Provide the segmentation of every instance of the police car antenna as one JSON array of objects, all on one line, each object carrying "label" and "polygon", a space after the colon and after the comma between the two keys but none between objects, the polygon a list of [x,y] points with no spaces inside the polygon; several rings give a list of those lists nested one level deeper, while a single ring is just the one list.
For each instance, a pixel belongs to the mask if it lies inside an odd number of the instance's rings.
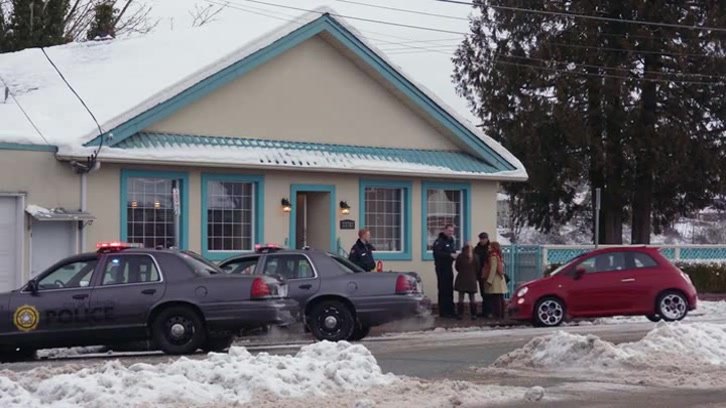
[{"label": "police car antenna", "polygon": [[40,49],[48,61],[63,81],[77,98],[89,114],[97,126],[99,132],[100,142],[98,148],[86,159],[86,163],[70,162],[79,174],[88,173],[96,168],[98,155],[103,146],[104,138],[104,132],[99,122],[84,100],[72,86],[54,62],[47,53],[44,47],[40,47]]}]

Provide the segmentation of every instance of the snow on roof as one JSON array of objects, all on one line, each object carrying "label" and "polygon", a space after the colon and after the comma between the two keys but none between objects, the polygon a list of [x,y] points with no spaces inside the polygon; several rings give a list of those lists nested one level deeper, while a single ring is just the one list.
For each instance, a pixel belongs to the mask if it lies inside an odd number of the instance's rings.
[{"label": "snow on roof", "polygon": [[[444,110],[517,169],[504,174],[509,178],[525,179],[527,175],[522,163],[501,145],[483,133],[425,87],[408,76],[379,49],[330,8],[324,7],[302,15],[298,18],[281,26],[276,21],[241,15],[232,23],[220,23],[170,32],[148,34],[122,39],[76,43],[46,48],[46,52],[89,107],[99,121],[104,133],[176,95],[205,78],[271,44],[326,13],[351,32]],[[91,117],[64,83],[40,49],[27,49],[16,53],[0,54],[0,76],[50,144],[74,149],[98,136],[99,132]],[[39,143],[39,135],[30,127],[26,118],[15,109],[0,104],[3,120],[0,126],[0,142]],[[4,111],[12,111],[7,116]]]}]

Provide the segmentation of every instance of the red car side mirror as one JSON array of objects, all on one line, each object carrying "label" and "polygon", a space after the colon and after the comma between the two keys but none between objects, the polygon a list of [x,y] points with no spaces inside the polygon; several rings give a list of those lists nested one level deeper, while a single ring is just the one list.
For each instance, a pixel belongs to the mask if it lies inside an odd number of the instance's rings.
[{"label": "red car side mirror", "polygon": [[580,279],[585,275],[586,271],[586,269],[581,267],[578,267],[575,271],[574,276],[575,280],[579,280]]}]

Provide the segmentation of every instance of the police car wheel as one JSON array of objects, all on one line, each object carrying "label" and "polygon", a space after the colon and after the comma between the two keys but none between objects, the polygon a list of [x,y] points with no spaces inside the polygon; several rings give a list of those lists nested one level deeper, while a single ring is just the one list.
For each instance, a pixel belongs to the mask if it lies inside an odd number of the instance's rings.
[{"label": "police car wheel", "polygon": [[352,341],[359,341],[366,337],[367,337],[370,332],[371,328],[369,325],[365,325],[358,323],[355,328],[351,337],[347,340]]},{"label": "police car wheel", "polygon": [[349,339],[353,333],[355,326],[355,320],[352,311],[344,304],[338,301],[329,300],[320,302],[312,308],[308,321],[312,333],[315,338],[319,340],[338,341]]},{"label": "police car wheel", "polygon": [[36,349],[28,348],[20,348],[15,350],[5,349],[0,350],[0,362],[5,363],[25,361],[30,360],[34,360],[36,357]]},{"label": "police car wheel", "polygon": [[180,306],[174,306],[162,310],[156,317],[152,325],[152,331],[154,340],[160,349],[167,354],[192,354],[206,342],[206,332],[202,320],[194,310],[188,307]]}]

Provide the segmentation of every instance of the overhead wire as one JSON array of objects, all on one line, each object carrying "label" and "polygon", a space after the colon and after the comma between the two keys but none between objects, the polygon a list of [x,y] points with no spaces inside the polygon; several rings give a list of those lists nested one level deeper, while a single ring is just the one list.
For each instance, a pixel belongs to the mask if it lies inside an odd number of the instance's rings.
[{"label": "overhead wire", "polygon": [[[399,54],[426,52],[431,52],[448,55],[454,54],[439,49],[435,46],[431,47],[415,46],[405,43],[367,37],[366,39],[385,43],[391,45],[405,46],[405,49],[388,49],[383,51],[390,52],[394,55]],[[365,18],[334,13],[330,13],[331,15],[348,19],[366,21],[389,25],[430,31],[441,32],[442,30],[433,29],[426,27],[396,23],[380,20]],[[604,74],[600,77],[609,77],[633,80],[663,82],[672,82],[696,84],[706,84],[719,85],[723,82],[692,81],[656,78],[630,77],[626,77],[615,75]],[[300,11],[325,13],[315,10],[279,4],[258,0],[240,0],[247,2]],[[698,74],[667,72],[657,72],[658,75],[701,76],[719,78],[724,77],[712,76],[706,76],[702,74]],[[212,0],[205,0],[212,3],[225,4],[231,8],[249,12],[249,10],[244,10],[240,4],[232,1],[226,1],[223,3],[219,3]],[[536,65],[517,63],[512,63],[497,61],[496,63],[500,64],[520,66],[525,66],[537,69],[548,68]],[[540,60],[558,64],[573,64],[583,66],[588,65],[569,62],[546,60]],[[606,70],[611,69],[615,69],[618,67],[610,67],[595,65],[589,67]],[[568,74],[578,74],[578,71],[560,70],[555,70]],[[447,32],[466,35],[466,33],[444,30]],[[413,42],[413,39],[402,37],[398,38]],[[361,3],[346,0],[345,2],[354,3]],[[423,41],[440,41],[438,40],[420,40]],[[401,9],[398,11],[407,11],[407,9]],[[389,36],[389,34],[379,34]]]},{"label": "overhead wire", "polygon": [[527,8],[477,3],[459,0],[433,0],[438,2],[474,6],[481,6],[494,9],[535,14],[559,16],[571,18],[587,19],[610,22],[616,22],[630,24],[644,25],[696,30],[720,32],[726,32],[726,27],[695,26],[681,24],[662,22],[657,22],[645,20],[635,20],[586,14],[575,13],[560,11],[539,10]]}]

